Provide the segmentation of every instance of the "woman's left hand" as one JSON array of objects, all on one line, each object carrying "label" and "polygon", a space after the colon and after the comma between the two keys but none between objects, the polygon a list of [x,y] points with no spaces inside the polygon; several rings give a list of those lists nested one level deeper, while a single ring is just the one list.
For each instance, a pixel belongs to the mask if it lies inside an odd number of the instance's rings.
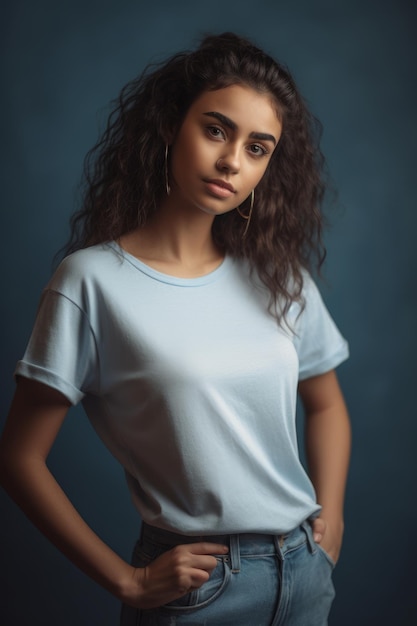
[{"label": "woman's left hand", "polygon": [[343,530],[343,523],[337,524],[333,524],[322,517],[318,517],[311,522],[313,533],[313,537],[315,542],[320,544],[321,546],[334,562],[336,564],[338,560],[342,544]]}]

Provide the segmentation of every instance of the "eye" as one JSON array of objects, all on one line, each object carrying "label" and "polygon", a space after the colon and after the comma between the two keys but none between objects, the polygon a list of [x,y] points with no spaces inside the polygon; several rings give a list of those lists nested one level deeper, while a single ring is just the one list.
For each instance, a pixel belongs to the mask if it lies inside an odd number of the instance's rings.
[{"label": "eye", "polygon": [[259,144],[251,144],[249,147],[249,151],[253,156],[257,156],[261,157],[266,155],[270,153],[269,152],[263,145]]},{"label": "eye", "polygon": [[219,127],[217,126],[211,125],[206,127],[207,132],[209,136],[215,139],[223,139],[225,138],[225,134],[223,130]]}]

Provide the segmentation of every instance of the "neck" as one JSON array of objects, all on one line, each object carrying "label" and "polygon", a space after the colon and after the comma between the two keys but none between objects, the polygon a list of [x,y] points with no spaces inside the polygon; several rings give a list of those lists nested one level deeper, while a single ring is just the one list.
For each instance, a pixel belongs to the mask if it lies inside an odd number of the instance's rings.
[{"label": "neck", "polygon": [[189,210],[185,207],[180,207],[168,197],[144,227],[131,232],[121,238],[120,244],[129,252],[159,270],[180,276],[195,276],[202,275],[211,271],[222,261],[223,254],[216,246],[213,241],[211,231],[214,217],[195,208]]}]

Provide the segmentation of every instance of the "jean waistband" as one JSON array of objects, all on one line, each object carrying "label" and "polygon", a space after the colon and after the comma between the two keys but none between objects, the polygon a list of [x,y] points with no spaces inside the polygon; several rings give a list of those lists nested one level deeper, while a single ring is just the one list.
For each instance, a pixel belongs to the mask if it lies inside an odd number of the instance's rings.
[{"label": "jean waistband", "polygon": [[310,524],[304,521],[300,526],[288,533],[279,535],[256,533],[223,534],[219,535],[185,535],[165,530],[143,523],[141,534],[142,540],[149,541],[167,549],[171,548],[177,545],[200,542],[212,542],[227,545],[232,563],[232,571],[238,571],[240,567],[240,556],[267,555],[275,554],[285,559],[285,553],[296,548],[307,541],[311,552],[315,551]]}]

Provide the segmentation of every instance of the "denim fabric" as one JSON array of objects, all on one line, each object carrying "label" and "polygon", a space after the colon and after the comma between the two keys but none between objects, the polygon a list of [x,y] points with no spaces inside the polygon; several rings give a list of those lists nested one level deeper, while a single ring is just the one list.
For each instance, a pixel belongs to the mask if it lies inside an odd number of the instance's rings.
[{"label": "denim fabric", "polygon": [[127,606],[122,606],[121,626],[326,626],[328,614],[334,597],[334,589],[331,576],[334,564],[321,547],[314,542],[310,525],[305,523],[284,537],[254,534],[194,537],[185,537],[145,526],[140,540],[135,546],[132,563],[137,567],[144,567],[161,554],[175,545],[200,541],[214,541],[229,545],[229,555],[217,556],[218,564],[207,583],[200,588],[167,605],[151,610],[137,610]]}]

